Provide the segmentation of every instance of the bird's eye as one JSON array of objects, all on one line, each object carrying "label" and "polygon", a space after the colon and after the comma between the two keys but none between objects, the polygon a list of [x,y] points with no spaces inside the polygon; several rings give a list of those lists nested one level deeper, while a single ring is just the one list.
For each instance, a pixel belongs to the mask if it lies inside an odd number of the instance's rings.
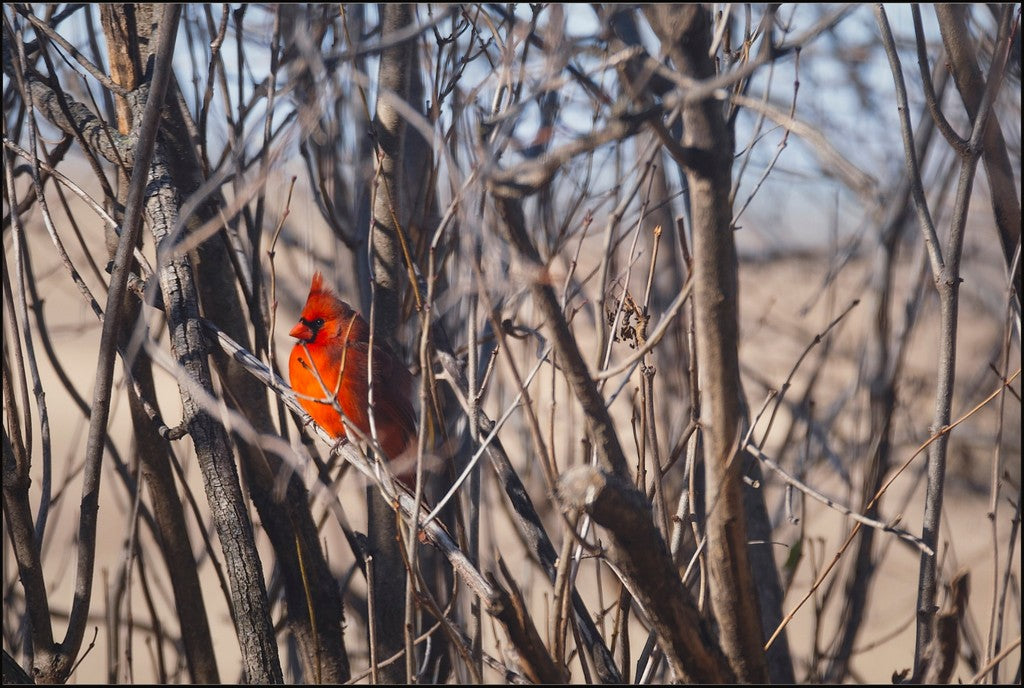
[{"label": "bird's eye", "polygon": [[312,323],[313,329],[318,330],[324,326],[325,322],[323,318],[318,318]]}]

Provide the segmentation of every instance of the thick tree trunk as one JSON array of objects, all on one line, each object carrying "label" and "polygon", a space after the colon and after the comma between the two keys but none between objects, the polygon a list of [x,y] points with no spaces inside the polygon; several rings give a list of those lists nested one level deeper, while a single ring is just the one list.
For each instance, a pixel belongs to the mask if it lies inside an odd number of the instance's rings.
[{"label": "thick tree trunk", "polygon": [[[738,276],[729,200],[733,144],[719,102],[710,98],[683,108],[683,149],[689,158],[683,162],[690,191],[693,227],[697,356],[701,390],[701,417],[705,439],[705,487],[707,551],[712,609],[719,625],[721,645],[739,681],[761,683],[767,680],[758,600],[751,572],[741,478],[742,462],[739,452],[740,390],[738,355]],[[647,9],[648,19],[662,41],[663,47],[680,72],[700,81],[716,76],[708,52],[710,45],[710,16],[702,7],[661,5]]]},{"label": "thick tree trunk", "polygon": [[[207,613],[183,510],[170,463],[168,442],[158,434],[134,387],[128,386],[127,391],[135,440],[135,448],[150,495],[161,555],[167,567],[180,627],[181,638],[192,681],[200,683],[220,683]],[[100,15],[107,46],[112,79],[126,88],[134,89],[142,79],[141,66],[144,61],[139,52],[139,34],[146,34],[146,44],[152,44],[152,21],[136,25],[135,6],[100,5]],[[141,312],[141,304],[135,295],[127,295],[123,303],[123,322],[133,324],[122,328],[119,334],[119,347],[127,351]],[[136,356],[130,373],[146,399],[156,400],[150,360],[144,356]],[[131,131],[131,111],[125,99],[115,98],[118,129],[123,135]],[[127,175],[121,169],[120,204],[126,203]],[[113,228],[107,227],[109,246],[116,246],[117,238]],[[176,89],[172,78],[167,90]]]}]

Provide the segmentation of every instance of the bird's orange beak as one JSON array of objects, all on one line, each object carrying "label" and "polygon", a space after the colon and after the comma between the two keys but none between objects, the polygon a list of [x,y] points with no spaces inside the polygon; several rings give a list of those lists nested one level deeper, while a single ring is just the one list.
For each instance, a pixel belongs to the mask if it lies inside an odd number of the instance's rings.
[{"label": "bird's orange beak", "polygon": [[311,330],[306,324],[300,321],[289,331],[289,336],[308,342],[312,339],[313,332]]}]

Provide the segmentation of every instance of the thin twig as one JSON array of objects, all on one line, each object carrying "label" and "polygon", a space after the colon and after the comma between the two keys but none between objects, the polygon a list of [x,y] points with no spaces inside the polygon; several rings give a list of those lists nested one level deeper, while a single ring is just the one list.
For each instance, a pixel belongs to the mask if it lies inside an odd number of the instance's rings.
[{"label": "thin twig", "polygon": [[923,540],[906,531],[870,518],[852,510],[824,495],[797,478],[791,475],[753,444],[749,442],[743,447],[770,469],[776,473],[789,485],[794,487],[813,499],[818,501],[859,523],[883,531],[890,532],[907,541],[929,556],[934,556],[934,551]]},{"label": "thin twig", "polygon": [[966,153],[968,142],[953,129],[945,115],[938,100],[928,63],[924,34],[919,5],[914,3],[911,8],[914,27],[917,56],[927,107],[937,127],[952,148],[961,154]]},{"label": "thin twig", "polygon": [[1016,639],[1009,644],[998,654],[989,661],[972,677],[971,682],[977,684],[1004,659],[1013,651],[1021,645],[1023,636],[1019,635]]}]

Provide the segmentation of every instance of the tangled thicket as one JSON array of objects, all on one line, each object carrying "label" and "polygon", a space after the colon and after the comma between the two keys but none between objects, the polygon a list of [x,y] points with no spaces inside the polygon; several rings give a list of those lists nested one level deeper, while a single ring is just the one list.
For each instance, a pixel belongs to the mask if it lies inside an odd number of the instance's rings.
[{"label": "tangled thicket", "polygon": [[[379,5],[7,5],[3,9],[4,196],[3,335],[4,682],[600,682],[1020,681],[1020,34],[1018,6]],[[373,434],[336,446],[304,413],[279,373],[312,270],[320,268],[416,373],[419,459],[415,491],[402,488],[380,461]]]}]

